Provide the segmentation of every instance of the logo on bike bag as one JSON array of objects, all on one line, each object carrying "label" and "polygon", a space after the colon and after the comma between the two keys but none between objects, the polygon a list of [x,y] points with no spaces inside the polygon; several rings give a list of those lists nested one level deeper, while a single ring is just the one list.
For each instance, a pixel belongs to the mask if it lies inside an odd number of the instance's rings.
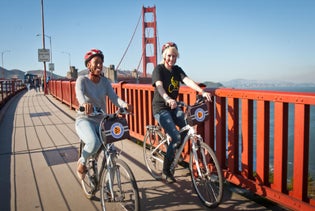
[{"label": "logo on bike bag", "polygon": [[195,111],[194,116],[195,114],[195,119],[199,122],[203,122],[205,119],[205,115],[206,117],[204,109],[200,108],[197,108]]},{"label": "logo on bike bag", "polygon": [[121,138],[124,134],[125,130],[124,132],[124,126],[119,122],[115,122],[117,123],[112,124],[111,129],[110,128],[111,134],[112,136],[117,139]]}]

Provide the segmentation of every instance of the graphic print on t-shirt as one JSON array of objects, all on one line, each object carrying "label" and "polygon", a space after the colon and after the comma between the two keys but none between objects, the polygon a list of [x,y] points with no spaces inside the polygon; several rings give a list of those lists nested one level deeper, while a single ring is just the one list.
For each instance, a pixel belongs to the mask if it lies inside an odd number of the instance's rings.
[{"label": "graphic print on t-shirt", "polygon": [[168,88],[168,92],[171,93],[174,91],[178,91],[179,87],[179,81],[174,80],[174,76],[171,77],[171,82]]}]

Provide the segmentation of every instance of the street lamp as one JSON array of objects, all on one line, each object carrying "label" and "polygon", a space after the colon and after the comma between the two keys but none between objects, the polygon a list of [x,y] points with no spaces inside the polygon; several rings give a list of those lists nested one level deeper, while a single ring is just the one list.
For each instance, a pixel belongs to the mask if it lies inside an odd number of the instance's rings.
[{"label": "street lamp", "polygon": [[3,69],[4,68],[3,55],[8,52],[11,52],[8,50],[3,51],[1,52],[2,64]]},{"label": "street lamp", "polygon": [[[44,3],[43,1],[45,0],[41,0],[41,12],[42,28],[42,44],[44,51],[45,49],[45,38],[44,34],[45,36],[44,23]],[[46,70],[46,62],[47,61],[43,60],[44,70],[44,95],[48,94],[47,93],[47,86],[46,79],[47,81]]]},{"label": "street lamp", "polygon": [[[8,50],[3,51],[1,52],[2,64],[2,69],[3,67],[4,68],[3,55],[8,52],[11,52]],[[5,73],[4,69],[2,71],[2,77],[5,78]]]},{"label": "street lamp", "polygon": [[62,51],[61,53],[67,54],[69,59],[69,69],[71,66],[71,54],[68,52]]}]

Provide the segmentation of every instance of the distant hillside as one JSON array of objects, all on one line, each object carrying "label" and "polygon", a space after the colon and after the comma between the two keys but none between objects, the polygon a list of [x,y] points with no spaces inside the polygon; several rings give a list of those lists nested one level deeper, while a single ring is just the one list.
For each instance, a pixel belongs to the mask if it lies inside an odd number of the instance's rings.
[{"label": "distant hillside", "polygon": [[202,83],[205,84],[207,88],[218,88],[223,86],[224,85],[218,82],[213,82],[207,81]]},{"label": "distant hillside", "polygon": [[[32,70],[25,72],[27,73],[37,75],[41,77],[44,73],[44,71],[42,70]],[[47,77],[50,76],[54,79],[55,79],[66,78],[55,74],[51,74],[51,72],[47,71],[46,70],[46,75]]]},{"label": "distant hillside", "polygon": [[[127,70],[118,70],[118,77],[132,77],[132,72]],[[80,71],[79,70],[78,75],[86,75],[88,74],[88,70],[86,69]],[[103,69],[104,73],[106,71],[106,67],[104,67]],[[138,73],[141,74],[143,73]]]},{"label": "distant hillside", "polygon": [[24,78],[24,74],[25,74],[23,71],[15,69],[13,70],[7,70],[1,67],[0,68],[0,78],[11,79],[22,79]]},{"label": "distant hillside", "polygon": [[[26,73],[35,74],[33,75],[38,75],[40,78],[44,73],[44,71],[42,70],[30,70],[25,72],[21,70],[15,69],[11,70],[7,70],[1,67],[0,68],[0,78],[9,79],[19,79],[23,80]],[[65,78],[58,75],[54,74],[52,74],[53,78]],[[47,76],[50,76],[51,73],[48,71],[46,72]]]}]

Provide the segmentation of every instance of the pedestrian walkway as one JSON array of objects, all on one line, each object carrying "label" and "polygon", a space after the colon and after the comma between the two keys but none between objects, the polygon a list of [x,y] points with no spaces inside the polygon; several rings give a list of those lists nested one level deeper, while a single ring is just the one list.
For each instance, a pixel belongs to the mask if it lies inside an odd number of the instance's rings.
[{"label": "pedestrian walkway", "polygon": [[[82,191],[76,172],[77,151],[79,144],[79,140],[75,132],[74,124],[75,112],[51,96],[32,90],[20,93],[12,99],[0,112],[0,167],[0,188],[1,198],[0,211],[15,210],[56,210],[60,211],[67,210],[101,210],[100,201],[96,199],[92,200],[86,199]],[[122,159],[128,163],[134,172],[140,192],[142,210],[208,210],[201,203],[194,191],[190,180],[188,168],[179,167],[175,174],[177,182],[173,184],[164,184],[163,182],[154,180],[146,170],[142,154],[142,147],[129,140],[125,140],[115,145],[123,150]],[[263,200],[263,206],[239,194],[236,188],[230,185],[226,185],[223,202],[216,210],[279,210],[282,209]]]}]

